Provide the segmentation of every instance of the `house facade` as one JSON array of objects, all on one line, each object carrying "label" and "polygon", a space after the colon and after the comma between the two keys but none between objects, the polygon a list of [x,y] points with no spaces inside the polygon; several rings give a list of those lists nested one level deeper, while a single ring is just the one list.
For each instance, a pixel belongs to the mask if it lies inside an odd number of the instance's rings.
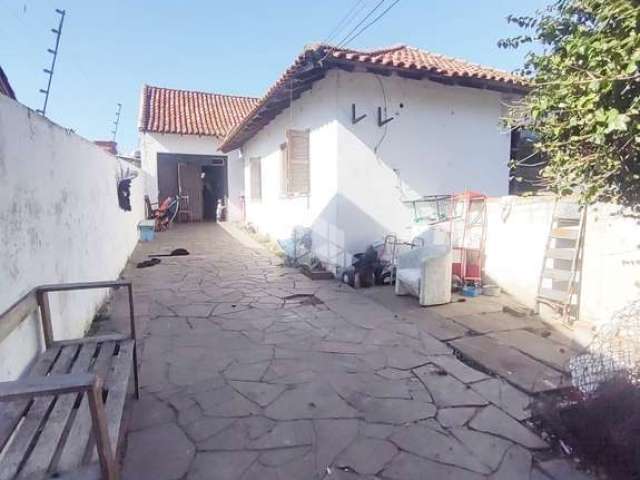
[{"label": "house facade", "polygon": [[390,233],[407,238],[413,226],[413,214],[406,202],[430,195],[447,194],[471,189],[490,195],[507,194],[509,181],[510,133],[500,125],[506,104],[524,93],[526,87],[521,79],[507,73],[403,46],[368,52],[361,52],[318,45],[307,48],[242,122],[231,131],[221,146],[223,152],[238,149],[245,169],[246,219],[260,231],[278,239],[289,238],[296,227],[311,228],[314,254],[331,267],[348,265],[353,254],[364,250],[366,246]]},{"label": "house facade", "polygon": [[139,119],[141,166],[145,173],[145,191],[151,202],[161,201],[168,197],[180,194],[188,197],[192,220],[214,220],[216,200],[222,200],[227,207],[227,218],[240,221],[244,214],[244,191],[243,166],[239,160],[237,151],[223,152],[218,148],[225,135],[258,103],[254,98],[172,89],[145,85],[142,90]]}]

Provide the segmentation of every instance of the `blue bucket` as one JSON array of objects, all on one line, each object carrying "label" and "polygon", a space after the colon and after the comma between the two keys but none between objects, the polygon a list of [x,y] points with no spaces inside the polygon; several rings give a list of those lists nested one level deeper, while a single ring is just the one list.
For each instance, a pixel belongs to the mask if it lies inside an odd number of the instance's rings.
[{"label": "blue bucket", "polygon": [[464,285],[462,288],[462,295],[466,297],[475,297],[479,296],[481,292],[481,288],[474,285]]},{"label": "blue bucket", "polygon": [[155,236],[155,220],[144,220],[139,222],[138,226],[139,234],[139,239],[144,242],[150,241],[154,240]]}]

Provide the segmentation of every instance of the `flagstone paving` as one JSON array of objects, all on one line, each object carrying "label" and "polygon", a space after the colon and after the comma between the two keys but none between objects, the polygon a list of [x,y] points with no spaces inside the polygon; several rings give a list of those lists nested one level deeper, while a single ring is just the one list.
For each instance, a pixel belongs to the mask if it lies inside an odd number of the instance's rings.
[{"label": "flagstone paving", "polygon": [[[332,281],[313,282],[292,269],[279,266],[280,262],[237,232],[234,236],[218,225],[203,224],[176,227],[150,243],[139,245],[124,276],[133,280],[141,345],[141,399],[133,405],[124,461],[123,478],[132,480],[371,479],[551,479],[554,471],[562,471],[562,480],[573,478],[568,461],[561,467],[550,463],[545,451],[546,469],[540,470],[535,456],[548,445],[526,426],[525,394],[458,361],[449,347],[431,335],[428,323],[401,318],[355,291]],[[135,263],[150,253],[166,253],[179,246],[192,252],[186,257],[163,257],[159,266],[136,270]],[[114,298],[112,314],[115,324],[125,326],[126,303]]]}]

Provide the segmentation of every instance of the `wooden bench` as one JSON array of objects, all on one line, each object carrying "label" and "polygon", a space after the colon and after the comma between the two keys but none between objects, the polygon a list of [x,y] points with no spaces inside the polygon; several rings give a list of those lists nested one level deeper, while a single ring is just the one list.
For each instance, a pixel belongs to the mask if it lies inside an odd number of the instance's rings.
[{"label": "wooden bench", "polygon": [[[132,286],[130,282],[114,281],[52,285],[46,285],[36,288],[0,315],[0,343],[26,318],[39,309],[45,348],[26,375],[15,381],[0,383],[0,479],[101,479],[116,480],[119,476],[117,457],[123,413],[132,371],[137,399],[138,383],[136,339]],[[49,304],[49,293],[54,292],[100,288],[127,288],[129,297],[130,335],[113,334],[74,340],[54,341]]]}]

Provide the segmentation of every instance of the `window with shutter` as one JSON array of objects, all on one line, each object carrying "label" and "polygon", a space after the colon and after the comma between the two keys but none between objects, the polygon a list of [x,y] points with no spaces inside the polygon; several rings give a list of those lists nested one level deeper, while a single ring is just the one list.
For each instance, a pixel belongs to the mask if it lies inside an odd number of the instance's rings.
[{"label": "window with shutter", "polygon": [[308,194],[310,191],[310,175],[309,152],[309,130],[286,130],[287,141],[283,157],[283,189],[285,193],[290,195],[301,194]]},{"label": "window with shutter", "polygon": [[261,201],[262,197],[262,186],[261,163],[261,158],[257,157],[258,158],[250,158],[250,169],[251,191],[251,199],[255,201]]}]

